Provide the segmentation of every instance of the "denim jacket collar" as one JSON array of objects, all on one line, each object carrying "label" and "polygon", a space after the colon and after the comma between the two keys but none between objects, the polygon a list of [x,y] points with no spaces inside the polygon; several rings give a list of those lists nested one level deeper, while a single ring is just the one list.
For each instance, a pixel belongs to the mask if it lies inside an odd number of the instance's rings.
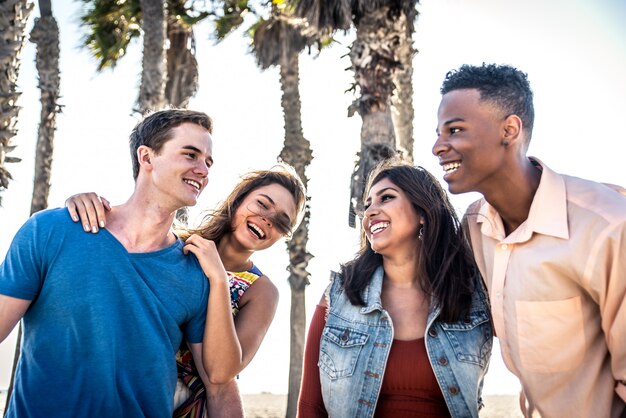
[{"label": "denim jacket collar", "polygon": [[360,309],[361,314],[366,314],[376,310],[383,311],[381,296],[384,273],[383,266],[382,265],[377,268],[372,276],[370,283],[363,292],[363,298],[365,305]]}]

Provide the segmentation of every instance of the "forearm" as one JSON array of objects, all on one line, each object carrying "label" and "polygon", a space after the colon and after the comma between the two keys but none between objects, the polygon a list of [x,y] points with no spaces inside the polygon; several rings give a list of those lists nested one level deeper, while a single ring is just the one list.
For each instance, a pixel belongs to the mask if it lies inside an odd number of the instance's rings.
[{"label": "forearm", "polygon": [[230,301],[230,291],[227,279],[220,280],[212,280],[208,303],[202,355],[204,367],[210,381],[215,384],[223,384],[234,378],[243,368],[242,349],[237,334],[232,313]]},{"label": "forearm", "polygon": [[212,384],[206,385],[207,397],[207,406],[208,416],[211,418],[244,418],[243,404],[236,381],[234,379],[222,385],[218,385]]}]

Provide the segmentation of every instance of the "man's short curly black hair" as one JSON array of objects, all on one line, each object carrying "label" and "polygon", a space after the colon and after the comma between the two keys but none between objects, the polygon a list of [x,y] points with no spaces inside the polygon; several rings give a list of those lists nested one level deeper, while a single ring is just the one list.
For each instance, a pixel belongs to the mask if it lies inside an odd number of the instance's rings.
[{"label": "man's short curly black hair", "polygon": [[524,130],[527,134],[527,141],[531,138],[534,121],[534,115],[533,94],[526,74],[512,66],[506,65],[486,64],[484,63],[480,66],[476,66],[465,64],[458,68],[447,73],[440,90],[442,95],[454,90],[465,89],[477,89],[480,93],[481,100],[490,102],[502,109],[507,116],[513,114],[517,115],[522,121]]}]

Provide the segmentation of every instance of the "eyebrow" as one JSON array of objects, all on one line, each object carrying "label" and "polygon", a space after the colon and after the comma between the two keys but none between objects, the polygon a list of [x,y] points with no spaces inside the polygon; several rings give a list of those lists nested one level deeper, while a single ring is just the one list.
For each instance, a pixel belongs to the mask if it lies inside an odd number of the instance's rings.
[{"label": "eyebrow", "polygon": [[[287,223],[291,225],[291,218],[283,211],[277,211],[278,216],[280,216],[286,219]],[[266,194],[261,193],[258,195],[265,197],[269,201],[272,206],[276,207],[276,205],[274,201],[270,196]]]},{"label": "eyebrow", "polygon": [[[192,145],[184,145],[186,146],[182,146],[182,149],[190,150],[195,152],[199,154],[200,154],[204,153],[199,149],[196,147]],[[208,163],[209,161],[209,165],[213,165],[214,161],[212,157],[212,156],[209,155],[206,160]]]},{"label": "eyebrow", "polygon": [[[397,190],[395,187],[391,186],[384,188],[375,193],[376,196],[379,196],[388,190],[391,190],[397,192]],[[366,202],[371,201],[371,197],[366,198]]]}]

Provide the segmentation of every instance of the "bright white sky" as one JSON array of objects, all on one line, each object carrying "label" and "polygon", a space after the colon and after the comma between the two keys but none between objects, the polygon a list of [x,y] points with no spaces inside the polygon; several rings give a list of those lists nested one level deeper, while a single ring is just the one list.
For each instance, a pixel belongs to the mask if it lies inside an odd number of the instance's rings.
[{"label": "bright white sky", "polygon": [[[557,171],[604,182],[626,185],[626,173],[624,169],[626,94],[626,4],[621,0],[526,0],[422,0],[414,38],[419,53],[414,60],[415,160],[441,178],[441,170],[430,150],[434,141],[440,85],[447,71],[466,63],[494,62],[511,64],[527,72],[535,93],[536,121],[530,152]],[[125,201],[133,187],[127,137],[137,120],[130,114],[137,92],[141,60],[141,44],[135,44],[114,71],[95,74],[96,63],[79,45],[78,10],[82,2],[55,0],[53,11],[61,29],[61,64],[63,114],[58,118],[49,206],[62,206],[65,198],[80,191],[96,191],[118,204]],[[308,289],[306,307],[309,318],[328,281],[329,270],[352,258],[358,248],[358,233],[347,226],[349,180],[359,143],[360,117],[347,118],[347,107],[354,97],[346,91],[351,83],[347,50],[353,37],[352,33],[317,58],[301,57],[301,89],[304,135],[310,140],[315,157],[308,171],[312,211],[309,250],[316,257],[310,262],[311,284]],[[247,52],[247,41],[239,31],[217,47],[208,37],[208,24],[196,31],[201,88],[189,107],[207,112],[214,118],[214,168],[198,208],[211,207],[228,193],[241,174],[251,169],[271,167],[282,147],[283,127],[277,69],[260,72]],[[34,61],[34,44],[25,44],[18,88],[23,91],[15,154],[24,160],[10,166],[14,178],[0,208],[0,253],[3,259],[14,233],[28,218],[32,188],[34,153],[40,108]],[[276,318],[257,356],[240,377],[240,386],[243,393],[287,393],[289,342],[289,289],[285,267],[288,263],[284,244],[279,244],[254,258],[258,266],[280,287],[281,299]],[[515,379],[505,370],[496,344],[485,386],[486,394],[515,393],[518,387]],[[0,388],[7,387],[16,333],[0,345]],[[460,213],[477,195],[451,197]]]}]

